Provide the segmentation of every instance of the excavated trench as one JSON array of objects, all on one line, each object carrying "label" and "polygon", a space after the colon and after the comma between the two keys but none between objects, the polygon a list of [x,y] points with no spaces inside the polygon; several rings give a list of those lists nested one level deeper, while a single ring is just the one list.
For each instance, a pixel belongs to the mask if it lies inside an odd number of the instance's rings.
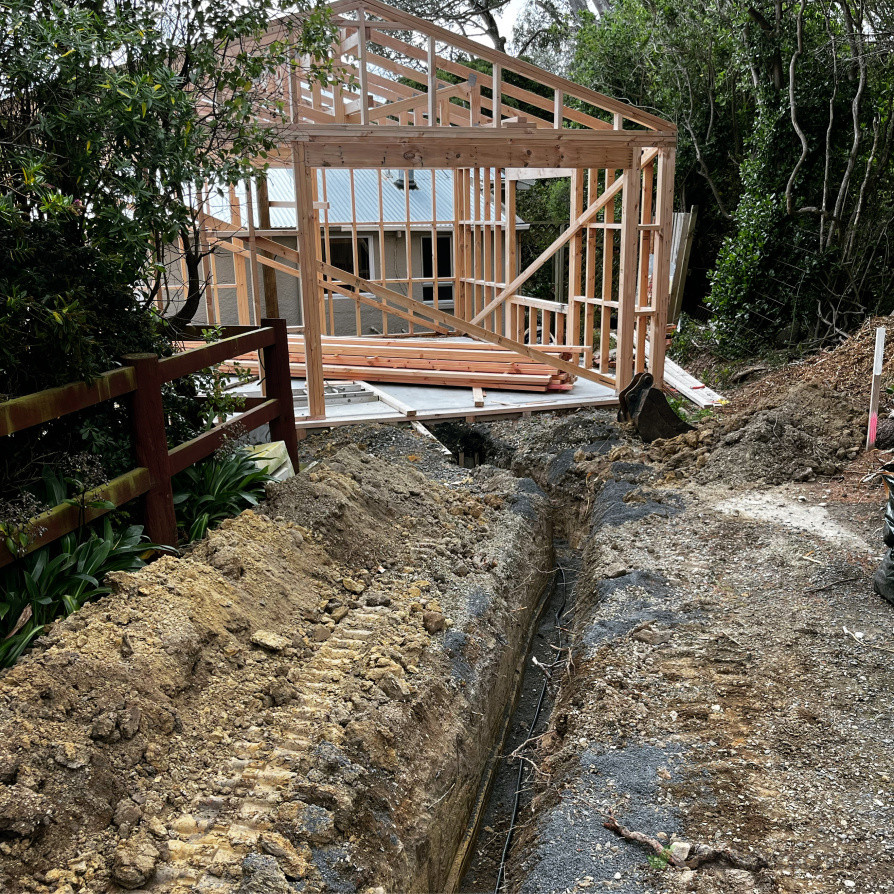
[{"label": "excavated trench", "polygon": [[[444,890],[472,894],[504,890],[507,883],[506,866],[518,829],[531,820],[533,748],[547,730],[559,687],[567,669],[569,654],[569,630],[573,615],[575,586],[582,556],[568,541],[578,542],[583,534],[579,529],[578,489],[562,478],[570,465],[567,454],[520,457],[512,446],[493,439],[487,427],[451,421],[434,427],[435,433],[460,467],[469,469],[488,464],[509,470],[516,476],[536,481],[550,499],[554,564],[549,582],[532,617],[526,652],[518,654],[515,687],[503,710],[505,719],[493,749],[493,756],[484,770],[478,799],[454,861],[454,870]],[[588,445],[601,453],[613,439],[604,437],[599,443]]]},{"label": "excavated trench", "polygon": [[[230,521],[180,559],[162,559],[135,575],[119,575],[111,596],[58,624],[19,665],[0,677],[0,891],[91,894],[124,889],[158,892],[301,892],[484,891],[496,888],[518,823],[530,820],[527,747],[543,733],[568,656],[567,636],[579,556],[586,486],[568,474],[577,446],[524,458],[477,427],[450,426],[436,432],[463,464],[449,464],[424,437],[381,430],[359,447],[327,448],[319,466],[274,489],[261,510]],[[610,448],[612,428],[597,426],[584,448],[595,455]]]}]

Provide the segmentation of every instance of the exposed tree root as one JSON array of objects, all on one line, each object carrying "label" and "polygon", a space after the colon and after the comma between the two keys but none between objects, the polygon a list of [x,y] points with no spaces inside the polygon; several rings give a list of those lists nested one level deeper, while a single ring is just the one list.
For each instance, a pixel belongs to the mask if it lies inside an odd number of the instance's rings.
[{"label": "exposed tree root", "polygon": [[715,848],[705,845],[693,845],[686,860],[680,860],[673,856],[667,847],[656,839],[643,833],[631,830],[620,824],[610,811],[602,826],[620,837],[640,844],[650,849],[669,865],[682,869],[696,869],[708,863],[719,862],[725,863],[735,868],[751,871],[757,871],[768,866],[768,862],[762,856],[746,857],[726,848]]},{"label": "exposed tree root", "polygon": [[653,851],[670,865],[679,868],[686,868],[685,863],[675,858],[663,844],[656,839],[643,833],[630,830],[619,823],[610,811],[602,826],[623,838],[644,845]]}]

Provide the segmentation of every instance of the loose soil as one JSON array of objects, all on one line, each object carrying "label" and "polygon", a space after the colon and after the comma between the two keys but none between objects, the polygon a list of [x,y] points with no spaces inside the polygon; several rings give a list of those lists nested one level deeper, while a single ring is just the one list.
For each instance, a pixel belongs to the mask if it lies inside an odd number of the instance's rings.
[{"label": "loose soil", "polygon": [[533,607],[553,564],[546,500],[534,484],[493,469],[459,477],[440,458],[446,485],[419,471],[415,464],[432,442],[403,434],[404,460],[385,462],[352,445],[296,478],[272,488],[266,505],[225,523],[182,558],[163,558],[135,575],[115,575],[113,595],[58,624],[33,652],[0,679],[0,886],[3,892],[212,891],[326,891],[439,890],[450,870],[509,691],[505,688],[524,649]]}]

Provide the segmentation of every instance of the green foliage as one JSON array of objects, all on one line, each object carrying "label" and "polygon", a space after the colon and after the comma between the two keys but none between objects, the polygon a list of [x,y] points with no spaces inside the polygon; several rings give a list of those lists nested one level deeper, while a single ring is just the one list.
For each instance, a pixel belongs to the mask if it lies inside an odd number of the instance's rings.
[{"label": "green foliage", "polygon": [[682,397],[675,397],[671,396],[666,399],[673,410],[682,420],[691,424],[697,424],[697,423],[713,417],[713,409],[710,407],[699,408]]},{"label": "green foliage", "polygon": [[183,471],[173,481],[174,501],[177,512],[178,527],[184,532],[185,539],[191,541],[199,539],[223,520],[257,504],[264,495],[266,484],[273,479],[265,472],[259,469],[245,450],[238,448],[232,451],[222,450],[216,455]]},{"label": "green foliage", "polygon": [[[519,231],[519,267],[523,270],[540,255],[561,233],[568,223],[570,194],[570,182],[568,178],[536,180],[530,188],[517,191],[516,211],[528,225],[529,229]],[[564,300],[563,296],[555,295],[556,272],[563,273],[565,252],[559,251],[557,257],[558,268],[553,264],[547,264],[533,275],[525,285],[525,294],[531,297],[547,300]]]},{"label": "green foliage", "polygon": [[660,853],[647,855],[647,861],[650,867],[660,871],[666,869],[669,864],[673,854],[669,848],[664,848]]},{"label": "green foliage", "polygon": [[[847,0],[835,4],[681,0],[616,0],[602,17],[581,20],[570,72],[574,80],[663,116],[679,125],[675,200],[678,207],[700,206],[699,225],[693,250],[693,267],[709,270],[707,302],[714,315],[716,349],[730,357],[821,342],[850,332],[867,313],[889,312],[894,305],[889,286],[894,270],[894,192],[892,188],[894,17],[890,4]],[[687,294],[687,307],[706,296]]]},{"label": "green foliage", "polygon": [[86,538],[78,539],[84,530],[69,534],[50,546],[40,549],[0,571],[0,667],[11,666],[28,646],[56,618],[69,615],[110,590],[103,582],[106,575],[114,571],[135,571],[145,564],[145,554],[158,547],[145,540],[141,526],[130,526],[117,534],[106,517],[100,531],[91,531]]},{"label": "green foliage", "polygon": [[[284,109],[276,91],[268,90],[277,69],[296,54],[319,58],[318,76],[326,80],[332,26],[325,8],[287,0],[219,0],[212,4],[181,0],[90,0],[81,4],[55,0],[0,0],[0,393],[1,400],[78,380],[90,381],[129,352],[171,353],[174,334],[154,309],[164,273],[164,246],[181,245],[187,269],[199,271],[202,259],[194,197],[207,183],[220,190],[245,178],[272,147]],[[40,467],[74,449],[89,449],[104,457],[109,475],[132,465],[126,407],[110,403],[0,441],[0,497],[38,481]],[[174,438],[189,437],[201,429],[208,417],[193,398],[204,381],[166,385],[166,407]],[[190,319],[202,296],[191,279],[184,319]],[[284,15],[278,40],[261,41],[271,18]]]}]

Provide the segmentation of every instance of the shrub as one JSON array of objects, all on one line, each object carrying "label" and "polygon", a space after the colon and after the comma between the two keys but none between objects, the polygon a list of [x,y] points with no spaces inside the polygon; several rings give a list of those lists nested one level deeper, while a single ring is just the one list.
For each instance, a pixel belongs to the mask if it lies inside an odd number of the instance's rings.
[{"label": "shrub", "polygon": [[200,539],[208,530],[217,526],[223,519],[234,516],[246,508],[256,505],[264,493],[266,483],[274,479],[258,468],[244,449],[237,448],[230,451],[222,450],[212,457],[181,472],[173,481],[175,505],[177,509],[178,525],[188,541]]},{"label": "shrub", "polygon": [[123,532],[115,533],[110,520],[105,518],[101,533],[92,530],[88,538],[79,541],[77,533],[68,534],[52,545],[39,550],[0,571],[0,631],[4,637],[0,641],[0,667],[11,666],[34,639],[55,619],[75,612],[85,604],[111,591],[102,581],[111,571],[135,571],[144,565],[147,552],[160,548],[144,539],[142,526],[129,526]]}]

